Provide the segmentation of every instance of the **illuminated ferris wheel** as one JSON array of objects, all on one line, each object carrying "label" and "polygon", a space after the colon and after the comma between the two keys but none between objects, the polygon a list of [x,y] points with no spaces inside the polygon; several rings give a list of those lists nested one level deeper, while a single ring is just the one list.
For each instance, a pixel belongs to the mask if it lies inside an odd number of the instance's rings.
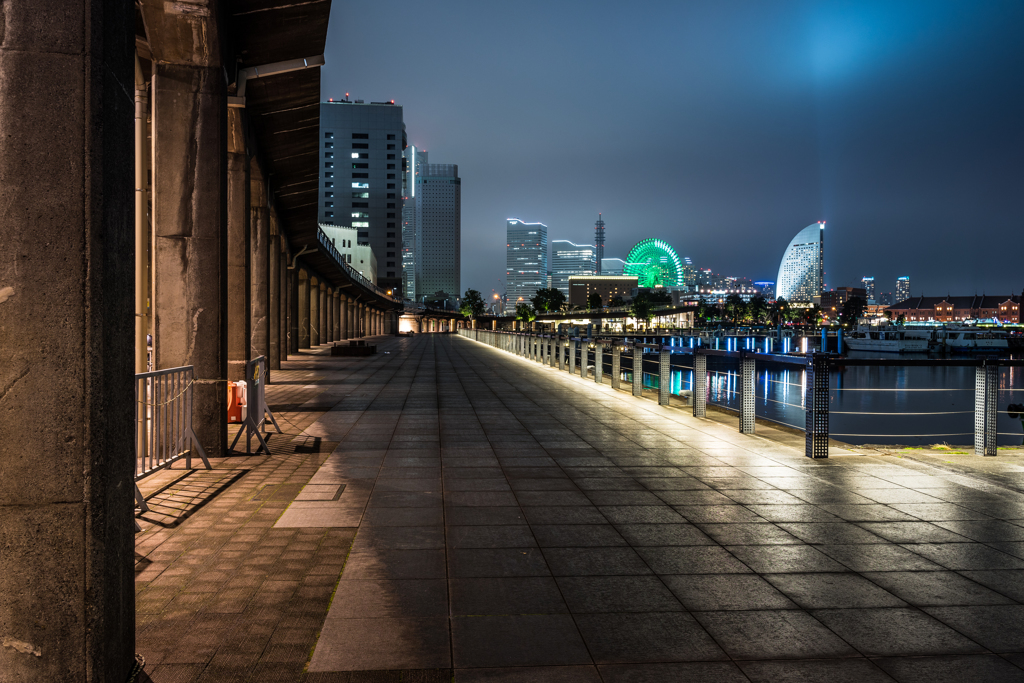
[{"label": "illuminated ferris wheel", "polygon": [[630,276],[638,276],[638,287],[681,287],[684,283],[684,271],[682,261],[674,249],[663,240],[652,238],[640,241],[630,251],[627,257],[623,273]]}]

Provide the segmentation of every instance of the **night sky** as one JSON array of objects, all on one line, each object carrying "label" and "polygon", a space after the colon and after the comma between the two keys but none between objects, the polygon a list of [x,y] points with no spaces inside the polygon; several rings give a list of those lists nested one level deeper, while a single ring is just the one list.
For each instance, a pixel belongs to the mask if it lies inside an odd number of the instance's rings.
[{"label": "night sky", "polygon": [[490,294],[504,278],[506,217],[547,223],[550,237],[591,244],[598,211],[607,223],[606,257],[622,257],[641,238],[661,237],[698,265],[722,274],[774,281],[783,251],[794,234],[810,223],[826,219],[826,285],[853,286],[865,275],[875,275],[878,292],[893,291],[896,276],[910,275],[913,295],[1020,293],[1024,284],[1024,1],[806,2],[709,0],[697,2],[434,2],[334,0],[322,84],[324,99],[342,96],[403,104],[409,143],[428,149],[432,163],[458,163],[462,180],[462,285]]}]

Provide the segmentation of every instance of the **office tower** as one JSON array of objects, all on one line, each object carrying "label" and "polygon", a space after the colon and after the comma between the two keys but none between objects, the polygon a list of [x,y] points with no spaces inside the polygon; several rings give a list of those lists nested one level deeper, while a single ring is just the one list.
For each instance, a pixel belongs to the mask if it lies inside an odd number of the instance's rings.
[{"label": "office tower", "polygon": [[878,301],[879,305],[886,306],[890,306],[894,304],[893,297],[893,293],[889,292],[884,292],[880,294]]},{"label": "office tower", "polygon": [[358,244],[371,246],[377,262],[377,285],[398,295],[402,294],[402,266],[400,258],[399,218],[402,214],[403,151],[407,147],[402,107],[389,102],[375,102],[367,104],[360,100],[321,102],[320,109],[321,157],[319,223],[356,228]]},{"label": "office tower", "polygon": [[758,281],[753,283],[755,289],[759,291],[761,296],[767,299],[775,299],[775,283],[770,281]]},{"label": "office tower", "polygon": [[811,303],[819,301],[823,287],[823,240],[825,223],[821,221],[805,228],[796,234],[787,247],[781,262],[776,283],[776,296],[791,302]]},{"label": "office tower", "polygon": [[909,299],[911,295],[910,288],[910,278],[907,276],[902,276],[897,278],[895,294],[895,302],[898,303]]},{"label": "office tower", "polygon": [[548,270],[548,257],[547,226],[541,223],[526,223],[516,218],[508,218],[507,223],[507,246],[506,285],[507,299],[505,309],[506,313],[514,313],[517,303],[528,302],[538,290],[545,287]]},{"label": "office tower", "polygon": [[596,270],[596,247],[589,245],[579,245],[567,240],[552,240],[551,245],[551,287],[558,289],[568,298],[569,294],[569,283],[568,279],[570,275],[593,275]]},{"label": "office tower", "polygon": [[428,163],[428,152],[419,149],[413,145],[409,145],[403,152],[405,172],[403,176],[402,242],[403,295],[405,299],[415,301],[420,300],[416,290],[417,221],[416,208],[416,188],[415,179],[419,174],[421,165]]},{"label": "office tower", "polygon": [[461,296],[460,281],[461,257],[461,182],[456,164],[421,163],[415,178],[416,204],[416,291],[419,298],[429,301],[447,299],[446,307],[454,308],[456,299]]},{"label": "office tower", "polygon": [[595,224],[595,254],[596,274],[600,275],[602,272],[602,261],[604,257],[605,235],[605,224],[602,218],[602,214],[599,212],[599,217]]},{"label": "office tower", "polygon": [[875,304],[875,277],[863,277],[862,280],[864,290],[865,290],[867,302],[871,304]]},{"label": "office tower", "polygon": [[691,291],[695,289],[696,283],[696,269],[693,265],[691,258],[687,257],[683,258],[684,287],[687,291]]},{"label": "office tower", "polygon": [[625,261],[617,258],[604,258],[600,260],[601,266],[600,272],[604,275],[622,275],[625,265]]}]

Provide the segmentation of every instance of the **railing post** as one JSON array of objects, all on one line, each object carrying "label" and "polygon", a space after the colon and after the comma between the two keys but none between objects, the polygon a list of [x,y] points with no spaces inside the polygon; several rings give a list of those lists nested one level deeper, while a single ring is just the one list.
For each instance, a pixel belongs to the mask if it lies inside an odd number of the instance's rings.
[{"label": "railing post", "polygon": [[565,342],[559,336],[557,347],[557,359],[558,367],[559,371],[565,371]]},{"label": "railing post", "polygon": [[575,374],[576,356],[576,352],[577,340],[570,340],[569,353],[569,374]]},{"label": "railing post", "polygon": [[998,366],[989,364],[986,360],[982,360],[980,365],[976,369],[975,410],[975,454],[983,456],[997,456],[997,431],[996,427],[997,413],[998,379]]},{"label": "railing post", "polygon": [[632,389],[633,396],[642,396],[643,382],[643,348],[642,344],[634,344],[633,351]]},{"label": "railing post", "polygon": [[662,346],[659,353],[659,405],[670,406],[671,386],[671,353],[668,347]]},{"label": "railing post", "polygon": [[693,417],[706,418],[707,389],[707,357],[699,347],[694,349],[693,356],[693,376],[691,388]]},{"label": "railing post", "polygon": [[613,389],[619,389],[621,381],[621,346],[617,343],[613,342],[612,349],[612,368],[611,385]]},{"label": "railing post", "polygon": [[745,434],[753,434],[755,430],[755,359],[748,351],[740,351],[740,407],[739,432]]},{"label": "railing post", "polygon": [[601,384],[603,383],[603,345],[600,341],[595,344],[595,354],[594,377],[596,383]]},{"label": "railing post", "polygon": [[805,391],[804,399],[806,422],[805,426],[806,438],[805,455],[811,459],[828,458],[829,418],[829,384],[828,359],[826,354],[811,352],[807,357]]},{"label": "railing post", "polygon": [[581,378],[586,379],[588,378],[589,351],[589,340],[585,339],[581,339],[580,346],[580,374]]}]

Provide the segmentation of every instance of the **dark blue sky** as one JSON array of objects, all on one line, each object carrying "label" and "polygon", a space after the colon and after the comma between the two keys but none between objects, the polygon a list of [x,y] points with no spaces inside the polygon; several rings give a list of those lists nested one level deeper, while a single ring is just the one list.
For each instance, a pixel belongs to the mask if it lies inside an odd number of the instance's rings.
[{"label": "dark blue sky", "polygon": [[427,149],[433,163],[458,163],[462,180],[462,285],[490,293],[504,277],[505,217],[545,222],[551,238],[590,243],[599,210],[607,223],[606,256],[624,257],[635,241],[660,236],[699,266],[727,275],[775,280],[780,257],[793,234],[810,223],[825,219],[827,286],[854,285],[863,275],[875,275],[880,291],[892,291],[897,275],[910,275],[914,294],[1020,293],[1024,285],[1024,3],[1019,0],[805,2],[712,0],[697,2],[434,2],[334,0],[322,86],[324,98],[344,96],[403,104],[409,142]]}]

